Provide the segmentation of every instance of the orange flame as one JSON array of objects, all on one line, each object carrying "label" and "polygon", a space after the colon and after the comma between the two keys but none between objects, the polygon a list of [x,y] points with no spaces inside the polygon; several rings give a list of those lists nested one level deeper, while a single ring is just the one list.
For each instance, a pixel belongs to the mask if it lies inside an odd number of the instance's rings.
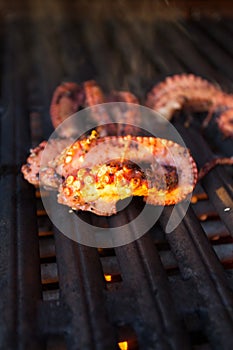
[{"label": "orange flame", "polygon": [[111,282],[112,280],[112,276],[107,274],[104,275],[106,282]]},{"label": "orange flame", "polygon": [[123,342],[118,342],[118,347],[119,345],[120,350],[128,350],[128,342],[126,341],[121,341]]}]

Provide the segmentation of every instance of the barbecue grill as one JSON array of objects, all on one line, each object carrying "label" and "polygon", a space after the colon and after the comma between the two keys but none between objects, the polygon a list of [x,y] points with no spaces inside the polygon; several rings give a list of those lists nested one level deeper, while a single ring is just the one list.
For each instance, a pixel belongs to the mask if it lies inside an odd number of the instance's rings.
[{"label": "barbecue grill", "polygon": [[[106,89],[129,89],[141,98],[156,83],[168,75],[185,72],[191,72],[217,82],[228,91],[233,91],[232,50],[233,23],[231,18],[221,17],[220,12],[209,11],[211,16],[202,18],[201,12],[181,7],[181,14],[173,11],[168,21],[165,16],[169,4],[162,4],[165,10],[159,18],[151,16],[149,4],[145,12],[149,18],[133,13],[132,17],[124,15],[124,4],[117,2],[118,13],[111,17],[113,12],[102,9],[90,11],[81,3],[85,16],[80,15],[79,3],[67,2],[50,2],[43,7],[37,2],[30,4],[25,1],[15,10],[2,6],[0,38],[1,102],[1,153],[0,208],[1,232],[0,259],[0,349],[64,350],[93,349],[162,349],[229,350],[233,348],[233,300],[232,296],[233,280],[233,204],[232,169],[225,167],[214,169],[196,188],[188,212],[178,227],[170,235],[163,231],[171,211],[170,207],[165,208],[159,221],[143,237],[132,243],[113,249],[93,248],[81,245],[66,237],[53,226],[43,207],[39,192],[24,180],[20,171],[31,147],[48,138],[52,131],[49,115],[49,104],[53,90],[62,80],[81,81],[95,79]],[[233,144],[231,139],[224,139],[218,134],[214,120],[203,135],[195,115],[188,128],[183,125],[181,116],[174,123],[200,167],[214,155],[232,155]],[[137,198],[119,215],[105,220],[106,227],[123,222],[125,217],[133,217],[137,204]],[[91,214],[85,214],[85,220],[93,220]],[[182,205],[176,209],[182,213]]]}]

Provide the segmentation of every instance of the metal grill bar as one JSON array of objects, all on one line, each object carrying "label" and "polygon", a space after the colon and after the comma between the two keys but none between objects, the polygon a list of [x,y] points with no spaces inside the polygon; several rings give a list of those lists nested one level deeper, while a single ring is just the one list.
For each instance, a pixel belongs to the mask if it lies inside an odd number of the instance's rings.
[{"label": "metal grill bar", "polygon": [[[127,294],[132,294],[134,301],[133,309],[132,309],[130,322],[134,325],[135,329],[140,328],[142,329],[138,338],[140,346],[143,348],[143,344],[148,343],[149,347],[153,348],[159,347],[165,349],[187,348],[188,345],[187,338],[184,333],[182,333],[180,325],[171,301],[167,280],[160,261],[158,253],[153,245],[151,237],[147,235],[135,242],[119,248],[115,249],[117,258],[121,269],[123,280],[123,288],[129,289]],[[132,214],[132,210],[128,213],[129,219]],[[134,226],[133,231],[136,232],[138,228]],[[111,221],[117,220],[117,218],[112,218]],[[158,326],[154,328],[155,323]]]},{"label": "metal grill bar", "polygon": [[[232,324],[229,322],[232,317],[232,298],[229,292],[222,268],[213,251],[210,246],[208,241],[197,220],[191,209],[189,209],[181,224],[171,234],[167,234],[167,239],[179,265],[183,279],[188,279],[193,281],[193,286],[197,291],[201,298],[202,310],[200,310],[201,318],[206,318],[205,322],[205,326],[212,343],[212,346],[217,348],[220,347],[230,348],[233,340],[232,335]],[[161,219],[162,226],[166,227],[171,209],[167,207]],[[177,209],[177,214],[183,216],[182,209],[182,205]],[[216,319],[216,314],[223,315]],[[226,336],[222,337],[224,331]],[[226,321],[226,327],[223,325]],[[228,345],[225,339],[228,339]]]},{"label": "metal grill bar", "polygon": [[[203,186],[208,194],[210,199],[217,211],[222,220],[225,224],[229,231],[229,233],[233,234],[233,229],[232,225],[233,219],[233,212],[223,210],[226,208],[232,208],[233,204],[233,193],[231,184],[232,180],[230,176],[220,166],[220,169],[213,169],[206,177],[202,182]],[[197,131],[193,129],[188,130],[184,130],[184,128],[177,126],[177,129],[181,132],[183,137],[186,144],[191,150],[194,157],[197,161],[200,167],[204,165],[207,161],[214,158],[213,154],[204,140]],[[202,152],[204,148],[205,152]]]},{"label": "metal grill bar", "polygon": [[[40,350],[44,340],[36,338],[37,328],[35,316],[38,303],[41,297],[41,290],[39,270],[39,258],[34,191],[22,178],[20,171],[20,166],[25,159],[30,146],[28,116],[27,110],[25,83],[29,67],[25,62],[24,51],[25,42],[19,34],[17,25],[11,25],[6,28],[4,66],[4,72],[2,85],[4,108],[1,118],[1,164],[8,171],[1,176],[1,249],[0,255],[1,275],[1,298],[0,309],[1,337],[0,348],[11,349],[21,346]],[[15,57],[17,57],[20,70],[13,70]]]},{"label": "metal grill bar", "polygon": [[107,316],[104,306],[105,302],[104,295],[105,284],[98,255],[97,249],[87,247],[80,245],[64,236],[63,234],[57,232],[55,237],[59,274],[60,278],[59,280],[61,295],[61,299],[67,306],[71,314],[71,321],[69,327],[69,332],[67,344],[70,349],[84,348],[101,349],[115,349],[117,341],[113,329],[107,320]]}]

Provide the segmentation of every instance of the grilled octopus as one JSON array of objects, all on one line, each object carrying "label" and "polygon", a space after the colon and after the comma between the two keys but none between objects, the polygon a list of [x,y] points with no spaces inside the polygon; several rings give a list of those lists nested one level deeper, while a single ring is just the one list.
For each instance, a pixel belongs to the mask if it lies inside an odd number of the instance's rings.
[{"label": "grilled octopus", "polygon": [[[57,87],[53,95],[50,109],[50,113],[53,126],[56,128],[65,120],[70,116],[75,113],[81,108],[92,107],[91,112],[91,116],[93,120],[97,125],[96,130],[97,128],[99,134],[103,136],[111,134],[120,135],[133,133],[133,124],[137,121],[139,117],[136,111],[136,109],[130,108],[130,104],[139,104],[139,102],[135,95],[126,91],[113,91],[106,97],[99,85],[94,80],[84,82],[80,87],[78,84],[71,82],[67,82],[62,84]],[[126,110],[122,110],[121,106],[116,104],[115,109],[119,109],[114,114],[118,113],[118,122],[127,122],[128,126],[125,128],[121,127],[120,123],[113,125],[114,121],[103,106],[103,104],[109,102],[124,102],[128,103]],[[71,130],[68,130],[68,135],[59,135],[62,137],[67,137],[71,136]],[[103,128],[102,123],[107,124]]]},{"label": "grilled octopus", "polygon": [[[92,116],[97,123],[107,122],[107,128],[101,126],[92,131],[91,135],[75,141],[68,135],[59,135],[60,138],[42,142],[39,146],[32,150],[27,160],[27,164],[22,166],[22,171],[26,180],[37,186],[40,184],[50,189],[58,190],[58,202],[79,210],[91,211],[98,215],[111,215],[116,213],[116,201],[135,195],[142,196],[147,203],[155,205],[169,205],[178,203],[187,197],[192,191],[198,179],[196,164],[187,149],[171,141],[158,138],[137,136],[137,130],[131,124],[140,117],[129,108],[119,105],[118,112],[126,124],[111,128],[111,117],[102,109],[101,104],[108,101],[139,103],[136,97],[132,93],[114,91],[106,97],[100,87],[93,81],[87,81],[80,86],[74,83],[65,83],[56,89],[53,96],[50,110],[52,122],[55,128],[60,125],[63,121],[82,107],[95,106],[92,110]],[[222,94],[222,98],[231,99],[211,84],[201,79],[190,76],[173,77],[178,81],[178,93],[169,79],[155,87],[152,93],[148,95],[147,104],[154,109],[165,110],[169,119],[176,108],[180,109],[187,104],[206,109],[221,104],[213,103],[213,99],[198,99],[198,95],[185,93],[185,85],[191,80],[195,86],[199,84],[203,92],[209,90],[213,95]],[[200,179],[213,167],[217,164],[233,164],[228,159],[222,162],[214,161],[210,162],[200,173]],[[171,103],[166,103],[167,96],[171,96]],[[225,112],[230,112],[230,108]]]},{"label": "grilled octopus", "polygon": [[233,96],[224,92],[218,87],[206,80],[192,74],[184,74],[180,75],[176,75],[167,78],[162,82],[154,86],[147,96],[146,105],[162,114],[166,119],[171,120],[175,112],[186,108],[187,109],[196,112],[209,112],[203,123],[203,127],[207,126],[214,113],[218,114],[217,122],[218,126],[224,137],[233,137]]},{"label": "grilled octopus", "polygon": [[80,145],[78,141],[74,143],[72,147],[69,147],[63,156],[66,162],[68,157],[68,166],[63,164],[59,170],[65,179],[59,188],[58,202],[71,206],[74,210],[79,209],[91,211],[99,215],[111,215],[116,213],[116,203],[119,199],[123,199],[132,196],[143,196],[145,200],[148,204],[159,205],[170,205],[182,201],[193,189],[197,179],[197,170],[196,165],[188,150],[173,142],[163,139],[151,137],[137,137],[129,135],[121,137],[117,136],[111,136],[93,140],[89,145],[88,152],[80,155]]},{"label": "grilled octopus", "polygon": [[[98,138],[92,134],[90,138],[75,142],[47,163],[40,171],[40,178],[33,176],[33,185],[40,184],[46,187],[58,190],[58,202],[69,206],[76,210],[80,209],[92,212],[99,215],[111,215],[116,213],[116,203],[119,199],[123,199],[135,195],[144,197],[147,203],[155,205],[170,205],[181,201],[192,191],[197,180],[197,169],[194,161],[187,149],[171,141],[159,138],[134,136],[113,136]],[[26,168],[22,169],[28,180]],[[47,147],[54,147],[54,144],[48,143]],[[34,159],[35,150],[30,157]],[[44,164],[48,161],[43,159]]]},{"label": "grilled octopus", "polygon": [[[93,80],[84,82],[81,86],[73,82],[66,82],[58,86],[53,93],[50,109],[51,120],[55,129],[70,116],[76,112],[81,108],[92,107],[91,111],[92,117],[97,124],[96,130],[98,135],[105,136],[110,134],[117,135],[132,133],[133,129],[130,125],[126,125],[125,129],[120,125],[111,125],[112,121],[110,117],[100,105],[106,102],[125,102],[135,104],[139,103],[138,99],[133,94],[126,91],[112,91],[106,98],[100,86]],[[39,173],[41,161],[41,157],[46,146],[48,156],[49,154],[52,160],[57,155],[59,155],[66,146],[71,143],[72,137],[72,130],[66,130],[62,129],[62,133],[58,132],[59,138],[48,141],[41,142],[38,146],[31,150],[26,164],[22,166],[22,171],[26,180],[35,185],[38,185]],[[40,176],[47,180],[41,182],[49,183],[48,187],[56,187],[60,180],[52,168],[41,170]],[[128,124],[133,123],[136,117],[135,112],[129,108],[123,111],[119,105],[119,112],[122,117],[122,122],[127,121]],[[103,122],[107,123],[107,127],[97,126]]]}]

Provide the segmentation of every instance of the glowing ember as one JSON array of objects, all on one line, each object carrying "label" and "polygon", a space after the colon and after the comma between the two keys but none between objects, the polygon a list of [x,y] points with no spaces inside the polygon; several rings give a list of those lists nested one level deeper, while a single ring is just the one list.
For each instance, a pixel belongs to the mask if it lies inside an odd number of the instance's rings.
[{"label": "glowing ember", "polygon": [[124,342],[118,342],[118,345],[121,350],[128,350],[128,342],[126,341],[122,341]]},{"label": "glowing ember", "polygon": [[107,274],[104,275],[106,282],[111,282],[112,280],[112,276]]}]

